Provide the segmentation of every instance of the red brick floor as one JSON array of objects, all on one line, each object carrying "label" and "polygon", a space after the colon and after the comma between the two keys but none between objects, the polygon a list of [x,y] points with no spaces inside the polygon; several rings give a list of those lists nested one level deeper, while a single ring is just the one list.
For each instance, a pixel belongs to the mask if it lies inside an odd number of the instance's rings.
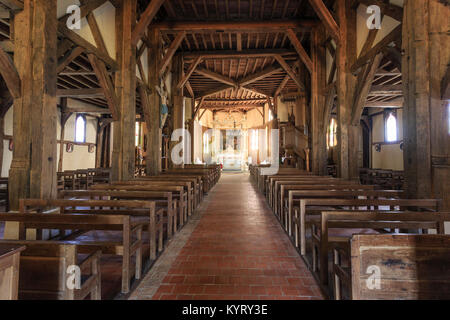
[{"label": "red brick floor", "polygon": [[322,299],[319,289],[310,273],[272,213],[267,206],[265,200],[251,184],[248,175],[240,174],[224,174],[219,183],[210,194],[210,203],[199,223],[173,264],[153,298],[157,300],[196,300],[264,300]]}]

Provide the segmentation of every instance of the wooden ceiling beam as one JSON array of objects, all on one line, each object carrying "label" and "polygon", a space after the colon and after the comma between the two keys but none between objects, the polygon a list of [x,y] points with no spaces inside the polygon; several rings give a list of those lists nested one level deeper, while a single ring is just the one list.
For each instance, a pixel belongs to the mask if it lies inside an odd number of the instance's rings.
[{"label": "wooden ceiling beam", "polygon": [[274,74],[283,71],[283,68],[280,67],[270,66],[261,71],[254,74],[251,74],[244,78],[239,81],[239,85],[243,87],[268,77]]},{"label": "wooden ceiling beam", "polygon": [[188,81],[192,74],[203,60],[203,56],[198,56],[191,64],[187,72],[182,78],[180,81],[177,86],[179,90],[180,89],[184,87],[184,86]]},{"label": "wooden ceiling beam", "polygon": [[12,59],[4,50],[0,48],[0,72],[12,97],[17,98],[21,97],[21,79]]},{"label": "wooden ceiling beam", "polygon": [[312,6],[314,10],[321,20],[333,38],[337,43],[339,43],[341,38],[340,33],[340,29],[338,25],[329,11],[325,5],[322,0],[309,0],[310,5]]},{"label": "wooden ceiling beam", "polygon": [[132,34],[132,46],[136,46],[139,41],[142,37],[158,11],[165,1],[166,0],[151,0],[151,1],[141,16],[139,21],[135,27]]},{"label": "wooden ceiling beam", "polygon": [[164,73],[165,69],[167,68],[173,57],[180,45],[186,35],[186,31],[185,33],[184,31],[177,34],[177,35],[171,44],[164,57],[163,61],[161,62],[161,66],[159,72],[159,76],[161,77]]},{"label": "wooden ceiling beam", "polygon": [[24,6],[23,2],[18,0],[0,0],[1,5],[2,4],[11,10],[15,11],[22,10],[23,10]]},{"label": "wooden ceiling beam", "polygon": [[64,70],[72,61],[82,54],[82,53],[86,50],[82,47],[76,46],[78,47],[75,47],[70,51],[63,57],[58,61],[57,71],[57,75],[58,74]]},{"label": "wooden ceiling beam", "polygon": [[299,77],[296,75],[292,69],[280,55],[276,55],[275,58],[278,62],[283,68],[290,77],[302,91],[306,91],[304,84],[300,81]]},{"label": "wooden ceiling beam", "polygon": [[202,68],[197,68],[194,72],[210,79],[220,82],[232,87],[239,87],[239,84],[234,80],[224,76],[218,73]]},{"label": "wooden ceiling beam", "polygon": [[357,59],[355,63],[351,68],[351,73],[356,73],[358,69],[359,69],[371,60],[387,46],[394,41],[399,38],[401,38],[402,32],[402,26],[401,24],[398,26],[380,41],[365,54]]},{"label": "wooden ceiling beam", "polygon": [[355,94],[354,104],[352,108],[352,124],[355,125],[359,124],[364,107],[366,103],[369,92],[371,90],[376,71],[377,71],[383,57],[383,53],[379,53],[372,61],[371,65],[367,67],[368,69],[362,80],[362,84],[357,84],[358,88],[357,92]]},{"label": "wooden ceiling beam", "polygon": [[207,91],[201,93],[197,98],[206,98],[206,97],[221,93],[221,92],[229,90],[235,88],[232,86],[226,85],[222,85],[222,86],[207,90]]},{"label": "wooden ceiling beam", "polygon": [[265,32],[284,31],[289,28],[304,30],[310,30],[318,25],[318,20],[304,20],[295,20],[273,21],[193,21],[175,21],[154,23],[150,27],[162,30],[179,31],[212,32],[210,31],[224,32],[222,31],[231,32],[241,32],[258,31]]},{"label": "wooden ceiling beam", "polygon": [[287,75],[285,77],[278,88],[277,89],[274,95],[275,97],[279,96],[287,84],[290,79],[290,77],[291,76]]},{"label": "wooden ceiling beam", "polygon": [[107,72],[106,68],[103,62],[99,60],[96,56],[92,54],[88,54],[89,61],[90,61],[98,80],[100,85],[103,89],[104,95],[105,97],[114,120],[119,120],[119,100],[116,94],[115,90],[114,85],[110,76]]},{"label": "wooden ceiling beam", "polygon": [[104,98],[104,93],[102,88],[86,88],[82,89],[57,89],[57,97],[67,97],[86,98]]},{"label": "wooden ceiling beam", "polygon": [[300,41],[297,37],[296,32],[292,29],[287,29],[287,34],[292,44],[296,50],[300,57],[300,58],[305,65],[309,72],[312,73],[313,65],[313,63],[311,59],[303,47]]},{"label": "wooden ceiling beam", "polygon": [[239,52],[235,50],[228,50],[206,51],[197,51],[195,52],[183,53],[184,60],[194,59],[201,55],[205,59],[223,59],[240,58],[244,59],[251,58],[257,58],[272,57],[276,55],[284,56],[297,55],[296,51],[292,50],[280,49],[250,49]]},{"label": "wooden ceiling beam", "polygon": [[185,84],[185,86],[187,90],[192,98],[195,98],[195,95],[192,87],[189,81],[188,80]]}]

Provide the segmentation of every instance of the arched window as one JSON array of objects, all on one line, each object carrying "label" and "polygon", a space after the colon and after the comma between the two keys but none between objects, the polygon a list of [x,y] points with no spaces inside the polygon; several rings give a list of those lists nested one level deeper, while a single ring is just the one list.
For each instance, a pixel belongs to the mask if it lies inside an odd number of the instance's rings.
[{"label": "arched window", "polygon": [[386,136],[386,142],[394,142],[398,140],[397,118],[395,114],[396,113],[390,112],[387,117],[386,120],[386,124],[385,129],[386,127],[386,133],[385,138]]},{"label": "arched window", "polygon": [[135,131],[135,145],[136,147],[140,146],[141,142],[141,124],[140,122],[136,122]]},{"label": "arched window", "polygon": [[75,142],[84,143],[86,142],[86,119],[85,115],[80,114],[76,116],[75,131]]},{"label": "arched window", "polygon": [[328,149],[336,146],[337,144],[337,122],[335,118],[332,118],[328,129],[327,138],[327,145]]}]

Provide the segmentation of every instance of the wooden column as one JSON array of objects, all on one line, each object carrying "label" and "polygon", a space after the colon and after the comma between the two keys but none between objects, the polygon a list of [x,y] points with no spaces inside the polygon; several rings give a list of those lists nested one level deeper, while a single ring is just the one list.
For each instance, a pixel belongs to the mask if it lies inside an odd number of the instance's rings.
[{"label": "wooden column", "polygon": [[17,210],[19,198],[56,198],[56,180],[57,144],[56,137],[57,115],[56,85],[57,43],[57,25],[56,0],[24,0],[24,10],[17,13],[14,20],[15,50],[15,63],[22,83],[20,97],[14,100],[14,121],[13,125],[14,139],[13,159],[9,176],[10,182],[9,191],[11,210]]},{"label": "wooden column", "polygon": [[351,6],[351,0],[337,0],[337,13],[340,29],[340,42],[337,48],[337,93],[338,99],[337,114],[338,128],[337,132],[338,138],[338,144],[336,149],[338,153],[338,176],[347,179],[354,179],[358,177],[358,165],[357,161],[358,147],[358,139],[357,130],[351,127],[351,120],[354,92],[356,85],[356,77],[351,74],[350,69],[356,60],[357,56],[356,43],[356,9]]},{"label": "wooden column", "polygon": [[312,33],[312,39],[311,54],[313,65],[311,76],[311,106],[312,158],[312,172],[317,175],[324,175],[326,171],[326,136],[324,131],[323,116],[325,108],[325,90],[327,82],[326,73],[326,52],[324,43],[326,38],[325,28],[322,26],[315,29]]},{"label": "wooden column", "polygon": [[114,124],[114,136],[112,164],[112,178],[119,181],[130,180],[134,178],[135,164],[135,141],[136,103],[136,48],[132,43],[132,34],[136,21],[136,0],[123,0],[121,7],[116,9],[116,42],[117,60],[121,69],[116,74],[116,82],[117,94],[120,100],[120,119]]},{"label": "wooden column", "polygon": [[[173,130],[180,129],[184,129],[184,117],[183,88],[179,89],[177,86],[183,76],[183,60],[181,56],[174,56],[172,62],[172,90],[173,112]],[[174,146],[180,142],[174,142],[170,141],[170,150],[169,155],[171,158],[171,153]],[[173,167],[173,163],[171,160],[169,163],[169,167]]]},{"label": "wooden column", "polygon": [[154,28],[148,30],[148,36],[151,48],[148,52],[148,76],[149,86],[151,90],[149,97],[148,109],[144,109],[144,116],[147,128],[147,156],[146,158],[147,174],[153,176],[158,175],[161,170],[162,145],[161,141],[162,133],[161,129],[160,110],[161,100],[159,95],[156,90],[156,86],[160,86],[159,71],[159,67],[161,59],[160,40],[160,34],[159,30]]},{"label": "wooden column", "polygon": [[[61,104],[60,125],[60,140],[61,142],[65,140],[65,126],[72,113],[68,112],[67,109],[67,98],[62,98],[61,100]],[[64,154],[65,144],[60,142],[59,147],[59,153],[58,172],[62,172],[63,170],[63,164]]]},{"label": "wooden column", "polygon": [[420,1],[406,0],[404,5],[403,38],[402,44],[404,52],[402,67],[405,103],[404,108],[404,157],[406,184],[406,189],[409,196],[423,198],[433,197],[444,199],[444,209],[450,209],[450,146],[450,138],[448,126],[448,102],[442,99],[443,83],[450,59],[450,51],[448,47],[448,18],[450,14],[450,7],[440,0],[426,0]]}]

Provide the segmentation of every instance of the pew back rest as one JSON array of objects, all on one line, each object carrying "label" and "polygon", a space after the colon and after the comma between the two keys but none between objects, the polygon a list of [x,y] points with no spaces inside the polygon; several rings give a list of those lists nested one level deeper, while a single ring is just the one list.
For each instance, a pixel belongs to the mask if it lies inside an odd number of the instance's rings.
[{"label": "pew back rest", "polygon": [[[99,251],[87,257],[83,257],[79,255],[77,243],[73,241],[49,241],[3,240],[2,243],[25,246],[26,248],[21,254],[20,262],[19,295],[19,299],[37,299],[41,300],[46,299],[54,300],[71,299],[77,298],[77,290],[72,290],[67,287],[67,280],[70,275],[67,271],[68,266],[80,266],[83,275],[87,274],[93,274],[88,277],[99,277],[100,270],[92,265],[98,266],[100,256],[102,252]],[[85,277],[84,284],[92,286],[94,282],[88,282]]]},{"label": "pew back rest", "polygon": [[300,207],[317,205],[320,206],[339,206],[362,207],[386,207],[386,210],[395,210],[396,207],[399,207],[401,211],[407,209],[412,210],[417,209],[425,211],[438,212],[441,201],[434,199],[304,199],[300,201]]},{"label": "pew back rest", "polygon": [[[352,299],[356,300],[401,299],[450,299],[450,236],[440,235],[354,235],[351,241],[352,294]],[[380,274],[380,281],[379,286],[367,286],[371,283],[370,278],[376,267]]]},{"label": "pew back rest", "polygon": [[155,203],[152,201],[139,201],[117,200],[93,200],[59,199],[54,200],[46,199],[19,199],[19,212],[23,214],[31,212],[47,212],[51,208],[65,208],[88,207],[86,208],[95,207],[103,207],[126,208],[134,208],[155,210]]}]

